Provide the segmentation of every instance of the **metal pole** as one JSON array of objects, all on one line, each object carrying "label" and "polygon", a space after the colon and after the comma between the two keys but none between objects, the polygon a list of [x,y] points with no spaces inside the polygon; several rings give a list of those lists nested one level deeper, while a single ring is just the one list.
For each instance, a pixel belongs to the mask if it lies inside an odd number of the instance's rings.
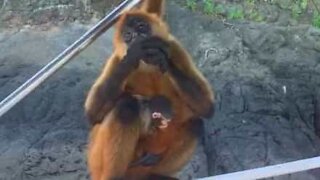
[{"label": "metal pole", "polygon": [[124,10],[130,9],[142,1],[140,0],[125,0],[101,20],[93,27],[89,30],[75,42],[61,53],[49,63],[45,66],[32,77],[23,84],[3,100],[0,103],[0,118],[13,107],[33,91],[48,78],[61,68],[72,59],[72,58],[83,50],[95,40],[100,35],[108,29],[114,24],[116,20]]},{"label": "metal pole", "polygon": [[221,175],[197,179],[200,180],[253,180],[269,178],[289,174],[296,173],[309,170],[315,169],[320,167],[320,157],[315,157],[313,158],[305,159],[286,163],[269,166],[254,169],[236,172],[228,174],[223,174]]}]

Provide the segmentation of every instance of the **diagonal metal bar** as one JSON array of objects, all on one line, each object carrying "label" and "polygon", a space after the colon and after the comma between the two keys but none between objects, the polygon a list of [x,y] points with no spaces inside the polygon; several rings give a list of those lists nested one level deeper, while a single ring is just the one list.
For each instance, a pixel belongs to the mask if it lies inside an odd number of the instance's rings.
[{"label": "diagonal metal bar", "polygon": [[130,9],[142,1],[140,0],[125,0],[120,4],[93,27],[89,30],[75,42],[66,49],[45,66],[33,76],[13,92],[3,100],[0,103],[0,118],[13,107],[27,96],[32,92],[47,79],[61,68],[67,63],[75,56],[82,51],[93,42],[98,37],[112,26],[116,20],[124,10]]}]

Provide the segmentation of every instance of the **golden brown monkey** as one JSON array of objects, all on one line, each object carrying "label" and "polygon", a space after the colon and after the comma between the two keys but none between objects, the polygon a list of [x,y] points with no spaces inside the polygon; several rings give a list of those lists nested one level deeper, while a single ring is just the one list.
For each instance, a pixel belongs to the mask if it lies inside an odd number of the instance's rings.
[{"label": "golden brown monkey", "polygon": [[[172,179],[176,174],[188,161],[193,153],[202,124],[201,118],[207,118],[213,116],[214,96],[209,84],[205,78],[196,67],[192,61],[191,57],[170,32],[166,24],[163,20],[164,0],[144,0],[139,8],[124,13],[117,22],[114,40],[114,52],[108,60],[102,72],[92,87],[86,100],[85,107],[86,113],[92,126],[88,151],[88,167],[93,180],[130,179]],[[153,126],[153,121],[158,118],[165,120],[162,115],[166,116],[170,114],[169,121],[163,126]]]}]

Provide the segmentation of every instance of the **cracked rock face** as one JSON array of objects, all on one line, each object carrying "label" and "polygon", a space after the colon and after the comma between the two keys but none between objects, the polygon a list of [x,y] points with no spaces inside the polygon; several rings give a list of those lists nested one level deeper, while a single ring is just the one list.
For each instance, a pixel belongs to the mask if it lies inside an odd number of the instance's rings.
[{"label": "cracked rock face", "polygon": [[[307,26],[291,27],[285,27],[272,25],[243,23],[239,24],[230,24],[217,22],[182,11],[175,13],[176,9],[169,8],[168,20],[175,34],[192,54],[199,67],[212,84],[216,94],[216,110],[215,117],[206,124],[205,150],[207,157],[209,175],[214,175],[270,165],[317,156],[319,155],[320,142],[317,133],[319,129],[319,87],[320,83],[319,72],[319,62],[320,52],[317,45],[320,37],[320,31]],[[320,175],[317,170],[300,173],[279,177],[279,179],[306,179],[315,180]]]},{"label": "cracked rock face", "polygon": [[26,24],[33,25],[52,24],[56,24],[60,22],[72,22],[77,21],[86,22],[92,18],[99,17],[103,16],[109,9],[120,2],[120,0],[0,0],[0,28],[2,23],[6,27],[11,27],[20,26]]},{"label": "cracked rock face", "polygon": [[[216,94],[216,112],[214,118],[206,121],[206,136],[199,146],[194,157],[189,164],[180,174],[181,179],[188,179],[226,173],[311,157],[319,155],[320,142],[318,136],[320,131],[319,96],[318,91],[320,83],[319,49],[320,31],[305,26],[289,27],[245,23],[239,24],[226,24],[195,15],[169,3],[167,20],[173,32],[190,52],[198,66],[212,84]],[[87,91],[100,71],[105,59],[109,56],[112,50],[111,42],[112,30],[106,33],[91,46],[19,104],[1,119],[0,132],[0,179],[49,179],[88,179],[85,154],[88,134],[88,125],[83,114],[83,104]],[[2,99],[15,89],[85,32],[89,26],[75,24],[49,28],[46,32],[36,29],[0,30],[0,98]],[[320,175],[319,170],[314,170],[276,178],[280,180],[316,180]]]},{"label": "cracked rock face", "polygon": [[92,13],[92,9],[91,5],[88,0],[73,0],[69,1],[61,0],[38,0],[34,1],[26,0],[0,0],[0,4],[1,8],[0,13],[1,17],[0,19],[8,26],[15,26],[25,24],[40,24],[51,23],[59,21],[72,21],[76,19],[88,19]]}]

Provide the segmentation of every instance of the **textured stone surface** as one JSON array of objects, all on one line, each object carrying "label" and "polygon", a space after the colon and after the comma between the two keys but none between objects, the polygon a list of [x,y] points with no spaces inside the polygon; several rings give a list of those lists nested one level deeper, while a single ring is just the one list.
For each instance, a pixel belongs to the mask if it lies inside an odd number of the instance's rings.
[{"label": "textured stone surface", "polygon": [[[217,94],[216,113],[214,119],[207,122],[206,129],[207,134],[205,148],[208,158],[209,175],[220,174],[291,161],[319,155],[319,139],[314,132],[319,130],[314,125],[319,123],[318,89],[320,84],[319,71],[319,63],[320,51],[316,48],[320,37],[320,31],[307,26],[287,27],[263,24],[253,24],[247,23],[233,24],[211,21],[182,10],[177,13],[177,9],[169,8],[169,21],[172,29],[176,35],[190,51],[201,69],[212,84]],[[292,175],[279,177],[279,179],[296,179],[300,178],[314,180],[319,176],[317,170]]]},{"label": "textured stone surface", "polygon": [[6,26],[16,26],[24,24],[41,24],[54,23],[60,21],[71,21],[90,18],[93,12],[90,0],[73,0],[69,1],[63,0],[2,0],[0,3],[2,6],[0,13],[1,19]]},{"label": "textured stone surface", "polygon": [[[320,83],[319,47],[320,31],[307,26],[287,27],[262,24],[229,24],[210,20],[193,14],[170,3],[168,10],[167,19],[173,32],[191,53],[195,61],[213,86],[217,96],[215,118],[206,122],[206,137],[197,150],[193,159],[180,175],[181,179],[187,179],[225,173],[300,159],[319,155],[320,142],[315,132],[320,132],[319,96],[318,91]],[[87,179],[85,153],[88,129],[82,107],[86,92],[99,72],[102,65],[112,49],[111,43],[112,31],[107,33],[49,80],[1,119],[0,132],[0,179]],[[2,99],[26,80],[55,56],[80,36],[90,27],[74,23],[56,27],[51,27],[45,31],[38,27],[15,30],[2,29],[0,33],[0,98]],[[318,170],[315,170],[276,178],[280,180],[316,180],[320,175]]]},{"label": "textured stone surface", "polygon": [[[85,177],[85,171],[86,167],[84,154],[87,136],[87,125],[84,117],[82,108],[85,95],[87,90],[96,76],[101,66],[106,55],[110,53],[110,35],[106,34],[101,40],[97,42],[44,84],[10,112],[1,118],[0,135],[1,139],[0,144],[0,177],[8,179],[79,179],[70,177]],[[1,43],[0,68],[0,82],[1,86],[0,97],[3,98],[10,92],[16,88],[38,70],[56,55],[78,38],[87,28],[80,25],[73,25],[68,27],[58,28],[53,28],[48,31],[32,30],[22,30],[12,35]]]},{"label": "textured stone surface", "polygon": [[32,25],[49,24],[57,24],[63,22],[70,22],[77,21],[86,22],[93,18],[100,17],[110,10],[110,7],[112,7],[120,2],[120,0],[0,0],[0,25],[7,27],[14,27],[23,25],[28,24]]}]

